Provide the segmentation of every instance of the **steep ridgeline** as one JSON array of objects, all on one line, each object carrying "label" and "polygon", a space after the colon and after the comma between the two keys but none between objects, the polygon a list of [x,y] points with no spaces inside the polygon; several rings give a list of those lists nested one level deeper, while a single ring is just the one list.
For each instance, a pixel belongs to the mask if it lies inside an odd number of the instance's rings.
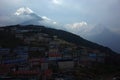
[{"label": "steep ridgeline", "polygon": [[[82,46],[87,47],[93,49],[97,49],[101,51],[101,52],[112,53],[110,54],[115,53],[115,52],[110,49],[111,48],[105,47],[103,46],[90,41],[86,40],[81,37],[77,35],[73,34],[72,33],[61,30],[50,28],[42,26],[32,25],[25,25],[27,26],[19,25],[13,25],[15,26],[0,27],[0,30],[4,29],[6,29],[4,30],[8,32],[9,30],[13,30],[12,32],[14,33],[14,29],[15,30],[18,32],[21,30],[27,31],[28,30],[32,32],[32,31],[36,32],[34,31],[47,34],[50,36],[57,36],[58,38],[77,45],[79,46]],[[4,38],[5,40],[8,38]],[[1,34],[0,37],[2,36]],[[0,41],[1,43],[1,39]],[[7,42],[9,42],[8,40]]]},{"label": "steep ridgeline", "polygon": [[52,36],[55,35],[59,38],[69,42],[72,43],[73,43],[80,46],[89,47],[87,48],[97,49],[103,52],[112,53],[116,53],[110,49],[111,48],[105,47],[103,46],[95,43],[82,38],[82,37],[79,36],[71,33],[69,32],[67,32],[62,30],[58,30],[50,28],[45,28],[44,27],[43,32],[48,34]]}]

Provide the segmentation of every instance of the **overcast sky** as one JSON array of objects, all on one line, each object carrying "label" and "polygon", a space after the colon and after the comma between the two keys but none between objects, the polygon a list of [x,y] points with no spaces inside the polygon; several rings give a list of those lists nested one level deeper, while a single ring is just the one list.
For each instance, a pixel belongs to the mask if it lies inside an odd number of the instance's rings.
[{"label": "overcast sky", "polygon": [[0,0],[0,15],[1,19],[0,20],[0,24],[2,23],[2,19],[7,19],[4,17],[6,17],[13,14],[18,8],[23,7],[28,7],[34,11],[36,13],[41,16],[46,16],[62,24],[70,24],[79,23],[83,21],[91,25],[100,24],[102,24],[113,29],[113,30],[120,31],[120,0]]}]

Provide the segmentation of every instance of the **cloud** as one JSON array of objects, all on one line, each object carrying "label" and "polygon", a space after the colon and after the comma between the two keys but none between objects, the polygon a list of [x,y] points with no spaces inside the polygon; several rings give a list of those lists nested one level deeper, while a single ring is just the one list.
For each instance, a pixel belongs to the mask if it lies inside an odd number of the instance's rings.
[{"label": "cloud", "polygon": [[58,23],[54,21],[53,24],[57,24]]},{"label": "cloud", "polygon": [[53,3],[58,4],[59,4],[59,0],[52,0]]},{"label": "cloud", "polygon": [[94,26],[89,25],[87,22],[83,21],[81,22],[77,22],[72,24],[68,24],[64,25],[65,30],[66,30],[75,34],[83,36],[83,35],[87,35],[87,33],[91,31]]},{"label": "cloud", "polygon": [[45,16],[42,16],[43,19],[44,20],[39,23],[42,24],[45,26],[57,29],[63,29],[59,23]]},{"label": "cloud", "polygon": [[23,8],[18,9],[14,14],[18,16],[21,15],[30,14],[34,12],[29,8],[27,7],[21,7]]},{"label": "cloud", "polygon": [[67,24],[66,27],[70,27],[74,29],[77,28],[83,27],[87,26],[87,22],[85,22],[83,21],[79,23]]},{"label": "cloud", "polygon": [[42,18],[49,21],[50,19],[51,21],[51,19],[45,16],[42,16]]},{"label": "cloud", "polygon": [[49,23],[49,25],[53,26],[59,24],[57,22],[51,19],[46,16],[42,16],[43,20],[47,23]]},{"label": "cloud", "polygon": [[63,4],[62,3],[62,0],[52,0],[53,3],[59,5]]}]

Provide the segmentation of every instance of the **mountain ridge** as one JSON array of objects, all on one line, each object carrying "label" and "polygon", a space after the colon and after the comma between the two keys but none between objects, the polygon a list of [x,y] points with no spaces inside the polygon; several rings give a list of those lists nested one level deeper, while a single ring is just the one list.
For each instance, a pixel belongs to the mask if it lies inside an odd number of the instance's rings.
[{"label": "mountain ridge", "polygon": [[87,40],[79,36],[69,32],[62,30],[50,28],[44,26],[34,25],[23,25],[25,26],[21,25],[13,25],[11,26],[7,26],[6,28],[18,27],[24,29],[29,29],[29,28],[38,30],[40,28],[42,33],[45,33],[50,35],[51,36],[56,36],[61,39],[71,43],[73,43],[79,46],[82,46],[87,47],[93,49],[97,49],[101,51],[101,52],[112,53],[110,54],[117,53],[113,51],[109,48],[98,44]]},{"label": "mountain ridge", "polygon": [[[117,33],[110,31],[112,30],[110,30],[106,28],[105,27],[101,33],[90,36],[87,36],[86,38],[91,41],[101,44],[105,46],[108,46],[112,49],[117,52],[120,52],[119,47],[120,49],[120,46],[117,44],[120,44],[119,40],[120,41],[119,33],[118,35]],[[94,29],[93,31],[95,31]]]},{"label": "mountain ridge", "polygon": [[[120,53],[120,47],[119,43],[120,39],[119,34],[118,35],[114,35],[115,32],[114,31],[112,36],[111,33],[113,32],[109,32],[105,29],[107,28],[109,28],[102,24],[94,25],[90,25],[85,22],[82,22],[78,23],[80,22],[73,24],[75,23],[71,24],[61,24],[55,21],[54,20],[47,17],[43,15],[42,16],[38,16],[40,15],[35,13],[37,12],[32,11],[30,8],[26,7],[21,7],[23,8],[19,8],[14,14],[14,15],[9,16],[8,19],[4,19],[6,20],[1,23],[3,24],[0,24],[1,26],[4,25],[9,25],[7,26],[12,25],[18,24],[25,25],[31,25],[29,24],[36,25],[43,25],[47,27],[56,28],[54,29],[59,29],[74,33],[78,35],[83,37],[85,39],[95,42],[99,44],[101,44],[105,46],[109,47],[115,51],[119,53]],[[76,25],[76,27],[72,27],[74,26]],[[68,26],[65,25],[70,25]],[[107,35],[106,34],[107,31]],[[105,34],[106,36],[104,36]],[[112,38],[113,37],[115,38]],[[101,42],[103,43],[100,43]]]}]

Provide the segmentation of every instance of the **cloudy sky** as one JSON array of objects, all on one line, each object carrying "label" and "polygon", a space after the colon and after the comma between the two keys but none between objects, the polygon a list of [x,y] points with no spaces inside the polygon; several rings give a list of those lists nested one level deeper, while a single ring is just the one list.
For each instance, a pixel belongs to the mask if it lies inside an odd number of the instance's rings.
[{"label": "cloudy sky", "polygon": [[60,23],[65,24],[70,24],[79,23],[83,21],[86,22],[91,25],[98,24],[103,24],[108,26],[112,28],[114,28],[114,30],[118,30],[118,27],[120,30],[119,24],[120,26],[120,14],[119,16],[120,10],[120,0],[8,0],[0,0],[0,17],[2,18],[12,14],[19,8],[22,7],[28,7],[41,16],[45,16],[49,17],[54,20]]}]

